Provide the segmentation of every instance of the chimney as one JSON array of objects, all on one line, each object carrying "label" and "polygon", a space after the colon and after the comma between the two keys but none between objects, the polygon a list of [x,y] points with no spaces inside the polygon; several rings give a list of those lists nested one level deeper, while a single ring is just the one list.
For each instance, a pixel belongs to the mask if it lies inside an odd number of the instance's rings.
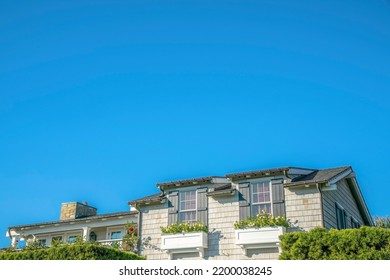
[{"label": "chimney", "polygon": [[75,219],[93,216],[97,214],[97,208],[88,205],[87,201],[82,203],[76,202],[67,202],[62,204],[60,216],[60,220],[66,220]]}]

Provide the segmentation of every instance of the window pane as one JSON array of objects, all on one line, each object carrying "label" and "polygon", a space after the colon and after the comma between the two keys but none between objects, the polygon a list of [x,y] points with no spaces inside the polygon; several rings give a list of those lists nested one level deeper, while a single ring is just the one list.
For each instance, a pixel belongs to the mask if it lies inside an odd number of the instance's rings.
[{"label": "window pane", "polygon": [[76,240],[77,236],[69,236],[68,239],[69,244],[70,243],[74,243]]},{"label": "window pane", "polygon": [[263,191],[265,192],[269,192],[269,183],[264,183],[263,186]]},{"label": "window pane", "polygon": [[253,194],[253,203],[258,203],[259,202],[259,198],[258,194]]},{"label": "window pane", "polygon": [[189,212],[184,212],[180,213],[180,218],[181,222],[195,222],[196,220],[196,211],[187,211]]},{"label": "window pane", "polygon": [[110,239],[120,239],[122,236],[122,232],[120,231],[114,231],[116,232],[111,232],[110,237]]}]

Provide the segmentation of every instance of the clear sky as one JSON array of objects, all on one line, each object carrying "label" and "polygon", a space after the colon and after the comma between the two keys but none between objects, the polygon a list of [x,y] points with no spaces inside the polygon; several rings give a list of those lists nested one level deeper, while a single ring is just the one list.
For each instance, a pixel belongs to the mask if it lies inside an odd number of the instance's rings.
[{"label": "clear sky", "polygon": [[127,201],[158,192],[155,183],[173,180],[285,166],[324,168],[351,165],[355,171],[364,196],[372,215],[389,215],[390,101],[390,0],[338,0],[316,1],[311,0],[201,1],[104,0],[84,1],[0,1],[0,247],[8,247],[9,241],[5,236],[7,226],[58,220],[62,202],[87,201],[102,213],[128,210]]}]

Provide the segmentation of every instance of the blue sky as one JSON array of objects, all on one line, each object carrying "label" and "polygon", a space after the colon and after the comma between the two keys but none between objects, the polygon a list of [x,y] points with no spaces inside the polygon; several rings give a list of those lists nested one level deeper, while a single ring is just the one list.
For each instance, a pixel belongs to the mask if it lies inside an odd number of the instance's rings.
[{"label": "blue sky", "polygon": [[58,220],[61,203],[71,201],[87,201],[102,213],[128,210],[127,201],[157,192],[156,182],[284,166],[323,168],[352,165],[372,215],[390,215],[388,178],[390,151],[390,1],[381,0],[277,1],[151,1],[6,1],[0,1],[0,248],[10,245],[4,234],[8,226],[47,221]]}]

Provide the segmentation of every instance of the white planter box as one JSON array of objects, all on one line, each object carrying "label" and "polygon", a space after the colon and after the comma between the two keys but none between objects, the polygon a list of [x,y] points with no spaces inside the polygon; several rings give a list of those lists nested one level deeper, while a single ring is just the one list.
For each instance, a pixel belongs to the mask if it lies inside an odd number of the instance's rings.
[{"label": "white planter box", "polygon": [[172,258],[172,254],[177,253],[199,252],[201,258],[204,253],[204,248],[208,247],[207,233],[203,232],[193,232],[191,233],[167,234],[161,235],[161,249],[166,250],[170,254],[170,258]]},{"label": "white planter box", "polygon": [[235,244],[240,246],[243,250],[244,255],[246,255],[246,249],[271,248],[275,248],[275,247],[279,248],[280,243],[279,236],[285,234],[285,227],[279,226],[273,227],[252,228],[244,229],[239,229],[235,230]]}]

